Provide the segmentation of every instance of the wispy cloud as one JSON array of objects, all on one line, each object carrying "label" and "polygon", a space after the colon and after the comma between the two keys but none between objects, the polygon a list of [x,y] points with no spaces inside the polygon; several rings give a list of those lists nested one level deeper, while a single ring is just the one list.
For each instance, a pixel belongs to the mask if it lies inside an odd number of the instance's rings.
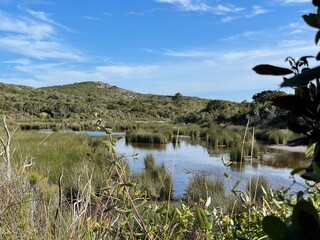
[{"label": "wispy cloud", "polygon": [[211,56],[212,54],[211,52],[205,51],[193,50],[181,51],[165,50],[163,53],[164,55],[169,56],[176,57],[193,58],[198,58]]},{"label": "wispy cloud", "polygon": [[[57,85],[57,79],[59,80],[59,84],[65,84],[73,82],[77,79],[77,82],[89,81],[93,80],[107,82],[111,84],[120,85],[122,80],[132,80],[132,84],[139,79],[148,78],[150,74],[160,68],[156,65],[102,65],[87,69],[84,69],[71,67],[67,64],[59,63],[50,63],[44,64],[31,62],[25,59],[19,59],[6,62],[12,64],[17,73],[25,73],[33,77],[33,81],[31,83],[28,78],[23,84],[35,87],[53,85]],[[7,81],[11,79],[8,77]]]},{"label": "wispy cloud", "polygon": [[58,40],[58,32],[55,28],[58,24],[49,19],[48,15],[43,12],[38,12],[30,10],[26,11],[36,19],[33,19],[27,16],[13,16],[0,11],[0,48],[4,49],[7,51],[26,56],[35,58],[44,59],[49,58],[64,59],[80,61],[85,59],[79,51]]},{"label": "wispy cloud", "polygon": [[257,5],[254,5],[250,8],[252,9],[247,10],[243,9],[244,10],[240,13],[242,14],[236,14],[228,15],[222,18],[222,21],[225,22],[231,22],[238,19],[245,18],[250,18],[267,13],[271,10],[269,10],[261,6]]},{"label": "wispy cloud", "polygon": [[208,5],[205,1],[201,0],[153,0],[160,3],[165,3],[174,5],[176,8],[182,11],[188,11],[203,12],[207,12],[218,15],[223,15],[229,13],[233,13],[238,12],[244,10],[244,8],[236,7],[234,5],[228,4],[219,4],[214,6]]},{"label": "wispy cloud", "polygon": [[256,5],[255,4],[252,8],[252,14],[253,16],[263,14],[267,12],[268,12],[268,10],[260,6]]},{"label": "wispy cloud", "polygon": [[310,4],[310,0],[285,0],[282,2],[287,3],[305,3],[309,2]]},{"label": "wispy cloud", "polygon": [[27,37],[30,39],[41,39],[46,38],[55,34],[55,30],[52,26],[45,23],[40,23],[28,18],[10,16],[0,11],[0,34],[2,31],[2,36],[5,34],[10,34],[15,33],[20,35],[21,36]]},{"label": "wispy cloud", "polygon": [[160,3],[165,3],[170,4],[174,6],[180,11],[184,11],[205,12],[210,13],[215,15],[222,16],[221,19],[224,22],[231,22],[237,19],[244,18],[249,18],[269,12],[270,10],[262,6],[258,5],[254,5],[251,7],[247,7],[247,8],[227,3],[212,5],[214,4],[208,5],[206,1],[200,0],[153,0]]},{"label": "wispy cloud", "polygon": [[18,36],[14,37],[0,37],[0,47],[6,48],[8,51],[35,58],[42,59],[64,59],[81,61],[85,59],[81,56],[81,52],[77,53],[77,50],[72,49],[72,48],[58,42],[51,41],[47,40],[33,40],[23,37]]},{"label": "wispy cloud", "polygon": [[173,4],[181,10],[188,11],[208,11],[211,9],[204,1],[198,0],[155,0],[156,2],[163,3]]},{"label": "wispy cloud", "polygon": [[84,19],[91,20],[92,21],[96,21],[101,19],[97,17],[87,16],[86,15],[81,17]]}]

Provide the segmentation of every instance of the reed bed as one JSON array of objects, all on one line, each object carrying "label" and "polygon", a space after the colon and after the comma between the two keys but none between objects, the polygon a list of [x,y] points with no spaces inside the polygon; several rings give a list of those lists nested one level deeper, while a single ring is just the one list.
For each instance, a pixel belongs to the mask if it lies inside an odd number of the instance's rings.
[{"label": "reed bed", "polygon": [[284,145],[288,143],[291,140],[295,139],[299,137],[299,135],[287,129],[269,129],[267,130],[261,130],[257,131],[256,136],[257,139],[265,142],[269,144],[280,144]]},{"label": "reed bed", "polygon": [[247,185],[246,187],[248,194],[252,200],[253,202],[257,203],[262,204],[263,200],[263,197],[268,189],[270,189],[270,184],[266,178],[265,177],[257,176],[253,176],[247,181]]},{"label": "reed bed", "polygon": [[127,131],[125,136],[127,144],[129,142],[143,143],[160,144],[165,144],[169,142],[171,142],[172,136],[169,132],[152,132],[144,130],[137,130],[135,131]]},{"label": "reed bed", "polygon": [[236,197],[226,193],[225,187],[224,180],[220,179],[213,179],[206,175],[198,173],[192,177],[188,183],[186,194],[187,201],[195,202],[199,202],[199,200],[206,200],[211,196],[211,207],[217,207],[221,208],[225,212],[230,213],[232,211]]},{"label": "reed bed", "polygon": [[172,190],[170,190],[172,185],[172,179],[166,168],[163,163],[158,166],[154,158],[150,153],[145,157],[144,162],[145,168],[143,172],[133,175],[133,179],[141,186],[142,191],[146,192],[148,198],[156,200],[165,200],[172,199]]},{"label": "reed bed", "polygon": [[[245,131],[245,127],[235,126],[225,126],[213,125],[208,129],[201,134],[205,137],[206,141],[212,144],[213,146],[218,147],[222,147],[231,148],[238,145],[242,142]],[[247,139],[251,139],[250,133],[247,137]]]}]

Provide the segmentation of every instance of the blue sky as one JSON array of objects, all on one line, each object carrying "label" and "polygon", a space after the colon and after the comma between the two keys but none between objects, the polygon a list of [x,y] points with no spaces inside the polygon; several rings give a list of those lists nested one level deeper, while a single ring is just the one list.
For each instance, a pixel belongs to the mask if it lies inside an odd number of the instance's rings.
[{"label": "blue sky", "polygon": [[257,64],[266,63],[286,66],[284,60],[287,56],[298,57],[305,55],[316,55],[317,49],[314,43],[315,30],[306,26],[301,18],[303,14],[316,11],[309,0],[195,0],[79,0],[75,1],[49,0],[0,0],[0,82],[39,87],[87,81],[100,81],[142,93],[151,93],[165,95],[173,95],[178,92],[186,96],[195,96],[213,99],[223,99],[236,101],[251,100],[252,94],[265,90],[277,90],[282,78],[258,76],[250,69]]}]

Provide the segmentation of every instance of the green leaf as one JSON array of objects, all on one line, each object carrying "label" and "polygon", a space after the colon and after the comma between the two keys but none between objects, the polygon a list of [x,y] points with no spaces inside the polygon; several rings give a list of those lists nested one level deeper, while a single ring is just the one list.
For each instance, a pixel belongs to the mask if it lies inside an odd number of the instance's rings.
[{"label": "green leaf", "polygon": [[225,159],[223,156],[221,159],[224,166],[228,167],[233,164],[231,161],[225,161]]},{"label": "green leaf", "polygon": [[288,228],[286,224],[279,218],[275,216],[266,216],[265,218],[264,216],[262,223],[264,232],[273,240],[281,240],[285,239],[285,238],[288,233]]},{"label": "green leaf", "polygon": [[305,179],[314,181],[315,182],[320,183],[320,174],[315,172],[307,172],[301,175],[301,177]]},{"label": "green leaf", "polygon": [[308,107],[309,107],[309,105],[306,101],[306,100],[302,98],[295,95],[289,95],[287,96],[283,96],[277,97],[273,99],[273,103],[277,106],[283,109],[289,110],[297,116],[301,116],[302,115],[312,118],[314,115],[310,110]]},{"label": "green leaf", "polygon": [[295,229],[300,230],[303,234],[305,237],[305,239],[317,239],[320,235],[319,217],[317,211],[313,205],[313,204],[307,201],[303,200],[304,201],[298,201],[293,210],[292,219],[292,223]]},{"label": "green leaf", "polygon": [[105,128],[106,135],[107,134],[109,135],[112,134],[113,130],[110,128]]},{"label": "green leaf", "polygon": [[319,66],[308,70],[307,70],[291,78],[285,79],[284,80],[280,87],[295,87],[299,86],[306,85],[311,81],[315,79],[320,77],[320,66]]},{"label": "green leaf", "polygon": [[305,152],[306,157],[310,157],[313,156],[315,149],[315,148],[317,144],[318,143],[314,143],[309,145],[308,146],[306,150],[306,154]]},{"label": "green leaf", "polygon": [[292,175],[294,175],[303,171],[305,171],[305,168],[295,168],[297,169],[293,169],[290,173]]},{"label": "green leaf", "polygon": [[206,214],[204,210],[201,208],[197,207],[195,211],[195,218],[197,226],[201,228],[202,229],[211,230],[213,226],[213,219],[211,215],[210,214]]},{"label": "green leaf", "polygon": [[271,65],[266,64],[262,64],[254,67],[253,69],[257,74],[264,75],[276,75],[274,76],[285,75],[292,74],[293,72],[293,71],[287,68],[284,68]]},{"label": "green leaf", "polygon": [[317,46],[319,39],[320,41],[320,32],[319,30],[316,34],[315,39],[315,43]]},{"label": "green leaf", "polygon": [[235,194],[236,194],[236,191],[240,183],[239,179],[234,185],[231,191]]},{"label": "green leaf", "polygon": [[312,0],[313,5],[318,6],[316,7],[320,7],[320,0]]},{"label": "green leaf", "polygon": [[317,14],[309,13],[311,14],[305,15],[302,16],[305,22],[310,26],[314,28],[318,28],[320,27],[319,24],[318,18],[319,18]]}]

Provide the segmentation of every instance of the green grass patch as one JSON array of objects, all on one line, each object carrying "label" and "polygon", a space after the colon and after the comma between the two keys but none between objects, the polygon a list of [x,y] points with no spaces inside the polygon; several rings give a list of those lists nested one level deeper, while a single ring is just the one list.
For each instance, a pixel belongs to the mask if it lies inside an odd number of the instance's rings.
[{"label": "green grass patch", "polygon": [[172,197],[172,179],[163,163],[159,165],[157,165],[155,160],[153,156],[149,154],[145,157],[144,162],[145,168],[143,172],[134,175],[133,178],[137,183],[141,185],[141,190],[145,192],[149,198],[159,200],[166,200]]}]

